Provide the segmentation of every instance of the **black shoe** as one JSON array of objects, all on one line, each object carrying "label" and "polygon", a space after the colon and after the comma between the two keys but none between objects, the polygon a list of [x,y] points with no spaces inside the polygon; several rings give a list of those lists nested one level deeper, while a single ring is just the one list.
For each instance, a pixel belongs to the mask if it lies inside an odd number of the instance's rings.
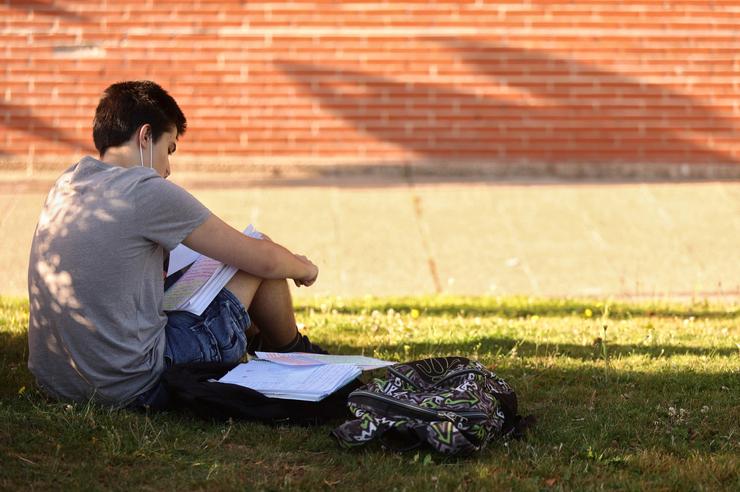
[{"label": "black shoe", "polygon": [[303,352],[319,354],[329,354],[329,352],[325,350],[317,344],[311,343],[307,335],[302,335],[298,334],[298,336],[293,346],[289,350],[285,350],[285,352]]},{"label": "black shoe", "polygon": [[261,337],[259,332],[254,335],[250,337],[247,337],[247,353],[252,356],[256,355],[255,351],[264,351],[263,346],[263,341]]},{"label": "black shoe", "polygon": [[265,346],[264,341],[258,332],[256,335],[248,338],[247,345],[247,353],[254,356],[256,351],[275,352],[283,353],[292,352],[303,352],[321,354],[330,354],[318,345],[310,342],[308,336],[297,333],[295,339],[288,344],[282,347],[273,349]]}]

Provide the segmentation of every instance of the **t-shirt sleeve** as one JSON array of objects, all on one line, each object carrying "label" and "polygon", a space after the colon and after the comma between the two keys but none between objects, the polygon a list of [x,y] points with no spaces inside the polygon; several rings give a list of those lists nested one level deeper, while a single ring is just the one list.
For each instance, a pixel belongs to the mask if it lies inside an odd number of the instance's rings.
[{"label": "t-shirt sleeve", "polygon": [[183,188],[158,176],[146,177],[137,187],[136,206],[136,217],[144,237],[163,246],[166,250],[172,250],[209,217],[211,213],[209,209]]}]

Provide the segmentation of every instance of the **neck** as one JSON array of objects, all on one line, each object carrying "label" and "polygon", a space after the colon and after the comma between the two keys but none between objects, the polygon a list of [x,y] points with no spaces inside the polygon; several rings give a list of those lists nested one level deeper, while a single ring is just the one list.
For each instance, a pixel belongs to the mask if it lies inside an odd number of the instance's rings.
[{"label": "neck", "polygon": [[140,157],[138,151],[134,157],[134,154],[128,146],[121,146],[117,147],[108,148],[104,154],[99,157],[99,160],[107,164],[126,168],[140,166]]}]

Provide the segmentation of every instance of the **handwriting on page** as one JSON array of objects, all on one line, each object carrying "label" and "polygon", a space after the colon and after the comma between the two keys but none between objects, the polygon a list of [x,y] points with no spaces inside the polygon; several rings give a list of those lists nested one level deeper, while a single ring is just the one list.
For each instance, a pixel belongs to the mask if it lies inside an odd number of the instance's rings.
[{"label": "handwriting on page", "polygon": [[164,310],[175,310],[182,306],[214,273],[222,264],[216,260],[203,256],[201,256],[179,280],[165,293],[164,304]]},{"label": "handwriting on page", "polygon": [[[181,309],[200,315],[228,282],[237,271],[236,267],[225,265],[213,259],[200,255],[184,246],[180,245],[174,249],[174,262],[172,252],[170,257],[171,267],[173,262],[177,264],[178,270],[193,261],[194,262],[188,271],[165,292],[163,303],[163,310],[170,311]],[[251,224],[242,232],[247,236],[261,240],[262,236]],[[170,269],[171,272],[178,271]]]}]

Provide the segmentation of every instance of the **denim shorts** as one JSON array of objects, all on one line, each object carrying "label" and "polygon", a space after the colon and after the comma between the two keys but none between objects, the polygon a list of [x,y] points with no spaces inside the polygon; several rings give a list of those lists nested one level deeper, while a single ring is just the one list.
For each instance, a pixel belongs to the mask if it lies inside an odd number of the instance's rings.
[{"label": "denim shorts", "polygon": [[[234,294],[224,288],[216,297],[200,316],[184,311],[176,311],[168,312],[168,321],[165,328],[166,345],[164,355],[165,369],[174,365],[201,362],[237,362],[245,355],[247,347],[246,330],[252,324],[244,306]],[[135,407],[163,408],[166,404],[166,392],[160,381],[154,387],[138,396],[130,406]]]},{"label": "denim shorts", "polygon": [[246,352],[247,344],[245,331],[251,324],[247,311],[236,296],[224,288],[200,316],[186,311],[173,311],[168,313],[168,320],[165,330],[166,341],[165,354],[165,366],[169,367],[176,364],[203,362],[235,362],[241,359]]}]

